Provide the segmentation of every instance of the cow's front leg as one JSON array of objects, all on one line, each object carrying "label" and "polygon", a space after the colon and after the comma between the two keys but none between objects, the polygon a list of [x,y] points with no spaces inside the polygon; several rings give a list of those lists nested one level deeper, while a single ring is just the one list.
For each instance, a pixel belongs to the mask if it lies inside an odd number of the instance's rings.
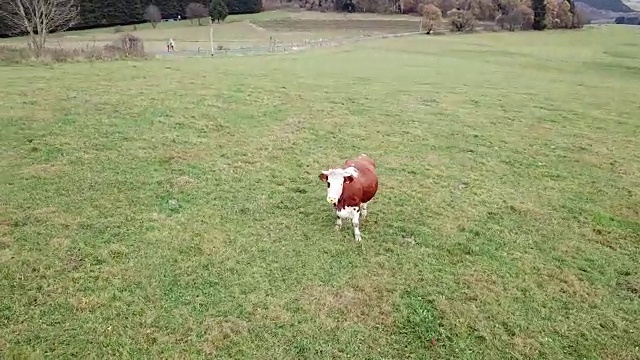
[{"label": "cow's front leg", "polygon": [[[353,224],[353,220],[355,216],[359,215],[359,208],[360,207],[357,206],[353,207],[346,207],[336,212],[337,217],[336,224],[336,228],[340,229],[337,227],[342,225],[342,219],[351,219]],[[357,224],[359,220],[356,220]],[[358,229],[358,233],[359,235],[359,231]]]},{"label": "cow's front leg", "polygon": [[354,232],[355,241],[360,242],[361,240],[361,235],[359,227],[360,212],[360,208],[356,207],[353,211],[352,216],[352,221]]},{"label": "cow's front leg", "polygon": [[337,219],[335,225],[336,230],[340,230],[342,226],[342,219],[338,214]]}]

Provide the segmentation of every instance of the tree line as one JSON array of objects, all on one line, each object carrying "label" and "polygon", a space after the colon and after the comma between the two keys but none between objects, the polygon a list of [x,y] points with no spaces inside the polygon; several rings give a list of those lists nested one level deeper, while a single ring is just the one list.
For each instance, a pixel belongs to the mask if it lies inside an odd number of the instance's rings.
[{"label": "tree line", "polygon": [[579,28],[588,21],[587,14],[577,9],[573,0],[298,0],[302,8],[309,10],[363,12],[391,14],[395,13],[423,15],[431,23],[443,17],[450,19],[452,27],[457,31],[467,30],[475,20],[487,22],[494,22],[503,29],[514,30],[542,30],[546,28]]},{"label": "tree line", "polygon": [[[205,9],[211,9],[211,0],[95,0],[76,0],[75,4],[78,8],[78,19],[70,29],[82,29],[141,23],[149,20],[144,16],[152,4],[160,13],[161,18],[168,18],[187,17],[188,6],[193,3],[201,4]],[[229,14],[256,13],[262,10],[261,0],[224,0]],[[11,25],[7,19],[0,16],[0,35],[8,36],[12,33]],[[4,2],[19,2],[26,5],[37,0],[0,0]]]}]

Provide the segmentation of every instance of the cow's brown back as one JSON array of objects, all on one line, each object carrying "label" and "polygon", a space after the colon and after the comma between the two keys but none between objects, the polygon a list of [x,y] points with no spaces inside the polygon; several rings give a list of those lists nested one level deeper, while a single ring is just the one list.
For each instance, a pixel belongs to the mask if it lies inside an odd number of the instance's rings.
[{"label": "cow's brown back", "polygon": [[374,197],[377,192],[378,186],[378,181],[376,172],[375,163],[371,158],[363,154],[353,159],[347,160],[345,163],[344,168],[352,166],[358,170],[358,178],[357,180],[362,190],[360,201],[364,203],[369,202]]},{"label": "cow's brown back", "polygon": [[373,159],[364,154],[362,154],[358,156],[358,157],[350,159],[345,162],[345,167],[354,166],[356,166],[354,164],[358,163],[362,164],[360,166],[364,165],[371,168],[375,173],[375,163]]}]

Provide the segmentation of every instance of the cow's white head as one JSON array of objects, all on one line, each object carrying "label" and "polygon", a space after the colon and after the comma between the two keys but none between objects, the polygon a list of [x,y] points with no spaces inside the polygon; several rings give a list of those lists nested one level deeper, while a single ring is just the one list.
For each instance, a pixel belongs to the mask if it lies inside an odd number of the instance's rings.
[{"label": "cow's white head", "polygon": [[349,167],[345,169],[331,169],[323,171],[319,176],[320,180],[327,183],[327,201],[334,205],[336,205],[342,193],[344,184],[347,184],[353,182],[357,176],[357,170],[353,167]]}]

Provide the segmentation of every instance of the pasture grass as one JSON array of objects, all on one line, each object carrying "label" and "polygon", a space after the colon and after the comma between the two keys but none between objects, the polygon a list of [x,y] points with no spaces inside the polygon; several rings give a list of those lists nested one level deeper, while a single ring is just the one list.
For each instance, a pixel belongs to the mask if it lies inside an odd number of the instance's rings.
[{"label": "pasture grass", "polygon": [[[637,31],[613,26],[571,31],[481,34],[378,40],[341,48],[319,49],[293,55],[210,59],[190,59],[0,67],[1,136],[0,156],[0,352],[4,357],[103,358],[144,357],[293,358],[548,359],[632,359],[640,357],[640,129],[637,98],[640,75]],[[349,225],[337,233],[318,173],[364,151],[377,161],[381,188],[361,226],[364,244],[356,245]]]}]

